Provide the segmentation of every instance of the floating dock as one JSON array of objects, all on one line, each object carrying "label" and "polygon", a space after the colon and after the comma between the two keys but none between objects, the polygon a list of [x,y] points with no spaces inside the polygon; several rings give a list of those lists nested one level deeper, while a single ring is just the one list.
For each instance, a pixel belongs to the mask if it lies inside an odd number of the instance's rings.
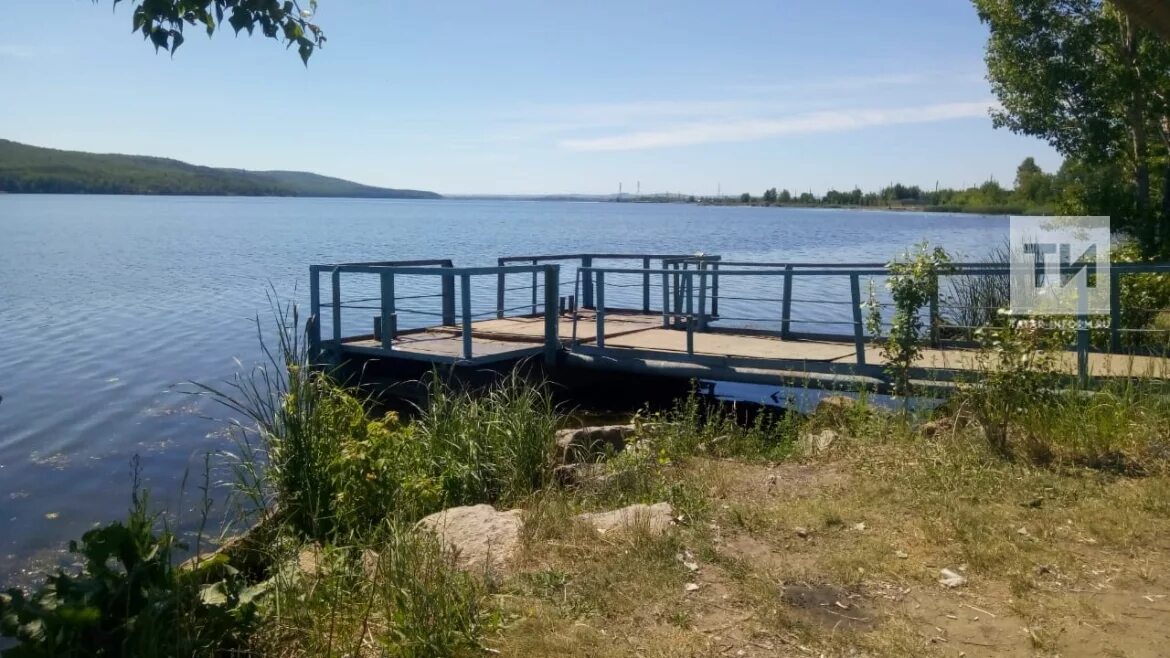
[{"label": "floating dock", "polygon": [[[710,255],[646,254],[565,254],[498,258],[496,266],[460,267],[446,259],[311,265],[310,349],[319,363],[379,366],[383,372],[411,372],[438,366],[460,370],[505,369],[523,361],[539,363],[554,381],[583,371],[674,379],[885,391],[890,376],[874,337],[866,333],[865,306],[876,301],[888,318],[893,310],[870,291],[880,291],[890,272],[883,264],[737,262]],[[1163,348],[1169,336],[1151,337],[1145,327],[1122,327],[1123,308],[1116,301],[1108,319],[1080,319],[1066,352],[1058,354],[1058,369],[1079,382],[1120,378],[1170,378],[1170,363]],[[951,386],[980,371],[979,352],[972,340],[974,327],[961,321],[978,315],[980,309],[964,309],[946,296],[946,277],[1008,277],[1007,264],[956,263],[939,274],[938,291],[923,314],[927,333],[921,355],[909,375],[923,386]],[[1170,276],[1170,264],[1114,264],[1110,276],[1115,292],[1125,276],[1143,274]]]}]

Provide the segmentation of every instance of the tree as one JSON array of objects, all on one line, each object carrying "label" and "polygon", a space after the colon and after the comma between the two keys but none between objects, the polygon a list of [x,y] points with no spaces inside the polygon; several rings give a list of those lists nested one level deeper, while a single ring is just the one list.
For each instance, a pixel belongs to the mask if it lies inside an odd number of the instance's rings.
[{"label": "tree", "polygon": [[[986,53],[989,81],[1003,108],[992,113],[994,125],[1046,140],[1063,155],[1095,167],[1118,162],[1132,184],[1137,216],[1132,220],[1147,250],[1170,241],[1170,162],[1163,157],[1170,147],[1170,47],[1105,0],[973,0],[981,20],[991,28]],[[1160,222],[1151,211],[1151,167],[1162,162]]]},{"label": "tree", "polygon": [[1050,200],[1052,188],[1052,177],[1044,173],[1036,163],[1033,157],[1028,157],[1018,166],[1015,181],[1015,196],[1026,205],[1043,204]]},{"label": "tree", "polygon": [[778,195],[777,194],[776,188],[773,187],[765,191],[762,198],[765,203],[769,204],[776,203]]},{"label": "tree", "polygon": [[1170,39],[1170,5],[1164,0],[1114,0],[1114,2],[1133,18],[1155,31],[1164,39]]},{"label": "tree", "polygon": [[785,189],[780,192],[778,197],[778,201],[782,203],[790,203],[792,200],[792,196],[789,190]]},{"label": "tree", "polygon": [[[156,50],[163,49],[173,54],[184,42],[184,27],[201,25],[210,37],[223,22],[225,17],[237,35],[244,30],[251,36],[257,28],[266,37],[284,41],[288,47],[296,46],[302,61],[306,64],[316,49],[324,45],[326,38],[320,27],[310,21],[317,8],[317,0],[309,0],[308,10],[302,8],[299,1],[257,0],[128,0],[134,7],[132,15],[132,30],[140,33],[153,44]],[[124,0],[112,0],[115,7]]]},{"label": "tree", "polygon": [[752,199],[750,193],[745,192],[740,195],[740,202],[745,204],[750,203]]}]

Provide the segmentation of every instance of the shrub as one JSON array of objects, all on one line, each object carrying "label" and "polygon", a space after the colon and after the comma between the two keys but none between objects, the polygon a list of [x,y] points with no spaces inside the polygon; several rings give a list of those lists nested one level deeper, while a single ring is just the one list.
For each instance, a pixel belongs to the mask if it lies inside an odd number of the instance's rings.
[{"label": "shrub", "polygon": [[265,604],[268,615],[254,642],[265,653],[287,656],[351,655],[375,655],[400,658],[420,658],[436,656],[482,655],[481,638],[493,621],[484,604],[485,586],[474,577],[455,568],[452,554],[443,550],[434,536],[414,532],[410,524],[387,522],[371,533],[364,543],[323,548],[316,552],[316,566],[311,572],[282,573]]},{"label": "shrub", "polygon": [[[921,311],[938,293],[939,276],[946,272],[950,258],[940,246],[932,249],[925,241],[887,265],[889,275],[885,283],[893,298],[894,312],[890,322],[889,334],[881,344],[881,353],[894,384],[894,394],[903,397],[910,394],[910,370],[921,354],[924,325]],[[877,339],[881,337],[883,327],[879,305],[871,290],[868,306],[867,330]]]},{"label": "shrub", "polygon": [[[175,551],[186,549],[168,529],[156,530],[158,517],[148,512],[147,492],[139,492],[136,479],[132,508],[126,523],[117,522],[85,532],[80,542],[70,542],[70,552],[83,556],[85,565],[76,575],[59,571],[31,596],[13,588],[0,597],[0,636],[16,638],[20,644],[1,653],[7,658],[114,656],[217,656],[243,647],[256,620],[256,607],[241,577],[228,566],[225,579],[208,585],[202,582],[206,568],[184,569],[173,565]],[[224,567],[220,559],[215,566]]]},{"label": "shrub", "polygon": [[425,457],[427,474],[438,481],[446,505],[492,502],[515,503],[549,482],[554,465],[557,413],[550,394],[544,384],[531,384],[514,371],[479,394],[457,389],[434,373],[429,381],[428,403],[414,423],[414,437]]}]

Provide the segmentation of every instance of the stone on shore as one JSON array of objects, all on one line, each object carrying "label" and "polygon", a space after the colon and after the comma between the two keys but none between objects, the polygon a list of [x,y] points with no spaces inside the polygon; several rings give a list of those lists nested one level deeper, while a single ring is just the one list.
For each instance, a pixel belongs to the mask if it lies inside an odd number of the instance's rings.
[{"label": "stone on shore", "polygon": [[487,569],[499,572],[506,571],[514,559],[520,543],[520,531],[523,522],[521,510],[498,511],[489,505],[455,507],[427,516],[418,522],[417,527],[434,533],[445,548],[453,550],[457,567],[470,571],[479,571]]},{"label": "stone on shore", "polygon": [[674,511],[670,503],[660,502],[652,505],[636,504],[606,512],[587,513],[578,515],[578,519],[591,525],[600,533],[606,533],[631,528],[645,528],[650,534],[660,535],[666,532],[674,523]]},{"label": "stone on shore", "polygon": [[598,461],[610,454],[621,452],[625,447],[627,439],[636,431],[634,425],[610,425],[560,430],[555,434],[561,464],[569,464]]}]

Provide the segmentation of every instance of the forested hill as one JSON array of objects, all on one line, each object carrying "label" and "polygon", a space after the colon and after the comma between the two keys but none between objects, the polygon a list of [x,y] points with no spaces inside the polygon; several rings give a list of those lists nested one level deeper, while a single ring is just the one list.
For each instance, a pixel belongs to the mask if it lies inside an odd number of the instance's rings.
[{"label": "forested hill", "polygon": [[253,171],[196,166],[176,160],[154,157],[89,153],[42,148],[0,139],[0,192],[19,193],[75,193],[108,194],[342,197],[383,198],[442,198],[434,192],[374,187],[305,172],[275,171]]}]

